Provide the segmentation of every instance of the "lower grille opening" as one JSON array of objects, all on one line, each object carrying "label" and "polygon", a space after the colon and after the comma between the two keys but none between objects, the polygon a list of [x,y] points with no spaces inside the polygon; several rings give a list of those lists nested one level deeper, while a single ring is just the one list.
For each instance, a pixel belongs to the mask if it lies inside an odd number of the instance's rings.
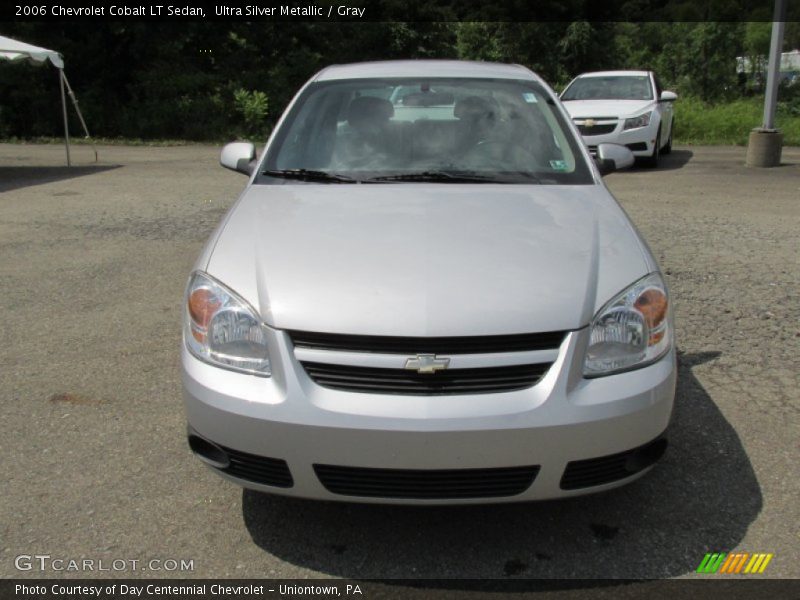
[{"label": "lower grille opening", "polygon": [[552,363],[481,368],[459,369],[450,369],[433,373],[422,373],[401,369],[362,367],[310,362],[300,363],[314,382],[325,387],[353,392],[392,394],[433,395],[506,392],[528,388],[536,384],[546,373]]},{"label": "lower grille opening", "polygon": [[591,136],[602,135],[607,134],[612,132],[616,129],[617,125],[616,123],[607,124],[595,125],[590,127],[585,125],[577,125],[580,134],[584,136]]},{"label": "lower grille opening", "polygon": [[634,142],[636,143],[632,143],[626,144],[626,147],[632,151],[646,151],[647,149],[647,144],[644,142]]},{"label": "lower grille opening", "polygon": [[475,469],[422,470],[363,468],[315,464],[313,468],[323,486],[333,494],[362,497],[413,499],[457,499],[503,497],[518,495],[528,489],[535,479],[540,467],[536,465],[531,466]]},{"label": "lower grille opening", "polygon": [[662,457],[667,447],[667,440],[662,436],[642,446],[619,453],[602,457],[569,462],[561,479],[560,487],[566,490],[586,488],[606,484],[629,477],[652,465]]},{"label": "lower grille opening", "polygon": [[219,471],[237,478],[264,485],[285,488],[293,487],[293,478],[285,460],[255,455],[220,446],[223,451],[228,455],[229,465],[224,468],[217,467]]}]

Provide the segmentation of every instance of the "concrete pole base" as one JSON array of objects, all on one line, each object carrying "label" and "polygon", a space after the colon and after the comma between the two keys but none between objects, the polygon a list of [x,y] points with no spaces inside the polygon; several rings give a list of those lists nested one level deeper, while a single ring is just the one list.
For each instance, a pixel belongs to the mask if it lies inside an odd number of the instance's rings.
[{"label": "concrete pole base", "polygon": [[751,131],[747,150],[746,165],[750,167],[774,167],[780,165],[782,147],[783,135],[780,131],[773,129],[768,129],[756,128]]}]

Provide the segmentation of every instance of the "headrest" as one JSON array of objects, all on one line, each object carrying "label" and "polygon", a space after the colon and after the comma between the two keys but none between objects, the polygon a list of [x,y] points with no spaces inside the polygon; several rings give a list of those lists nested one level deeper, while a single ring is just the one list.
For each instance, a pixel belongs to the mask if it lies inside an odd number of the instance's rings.
[{"label": "headrest", "polygon": [[349,124],[355,127],[366,125],[370,125],[381,124],[389,120],[394,114],[394,108],[391,102],[385,99],[368,96],[362,96],[353,99],[350,103],[347,110],[347,120]]}]

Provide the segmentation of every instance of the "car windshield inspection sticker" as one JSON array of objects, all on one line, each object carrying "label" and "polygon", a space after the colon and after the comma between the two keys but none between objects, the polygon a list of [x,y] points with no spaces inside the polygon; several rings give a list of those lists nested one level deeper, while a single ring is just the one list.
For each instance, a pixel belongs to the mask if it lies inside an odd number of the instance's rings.
[{"label": "car windshield inspection sticker", "polygon": [[566,162],[562,160],[549,160],[552,169],[556,171],[566,171],[567,167]]}]

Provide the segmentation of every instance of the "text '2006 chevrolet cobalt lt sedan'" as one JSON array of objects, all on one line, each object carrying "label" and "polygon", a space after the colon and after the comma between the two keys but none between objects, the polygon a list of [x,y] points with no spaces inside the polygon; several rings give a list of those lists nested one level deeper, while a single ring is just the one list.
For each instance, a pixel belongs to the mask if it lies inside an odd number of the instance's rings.
[{"label": "text '2006 chevrolet cobalt lt sedan'", "polygon": [[613,488],[641,476],[663,455],[674,400],[676,368],[671,310],[665,285],[651,252],[601,180],[601,174],[634,162],[628,148],[602,143],[593,161],[553,89],[521,66],[447,61],[400,61],[328,67],[313,77],[290,103],[258,161],[252,144],[232,143],[222,151],[222,165],[250,174],[250,182],[208,242],[196,264],[186,292],[182,365],[190,448],[222,476],[248,488],[309,498],[374,502],[433,503],[520,501],[568,496]]}]

